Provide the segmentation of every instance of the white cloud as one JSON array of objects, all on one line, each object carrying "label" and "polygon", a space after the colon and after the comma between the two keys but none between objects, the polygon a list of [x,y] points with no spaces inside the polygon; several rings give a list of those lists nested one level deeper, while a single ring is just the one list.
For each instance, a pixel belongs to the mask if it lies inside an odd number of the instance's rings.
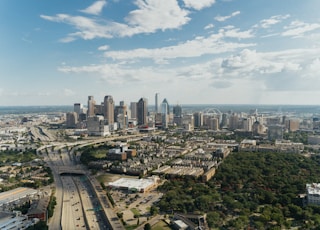
[{"label": "white cloud", "polygon": [[65,88],[64,90],[63,88],[63,92],[64,96],[72,96],[76,94],[73,90]]},{"label": "white cloud", "polygon": [[129,30],[125,34],[129,36],[140,33],[149,33],[154,32],[158,30],[174,29],[179,28],[190,21],[190,18],[186,16],[190,13],[185,10],[180,8],[176,0],[167,0],[163,1],[155,0],[136,0],[135,3],[137,5],[138,9],[131,11],[125,19],[129,26],[130,26]]},{"label": "white cloud", "polygon": [[236,16],[240,14],[240,11],[236,11],[234,12],[230,15],[224,16],[219,16],[219,15],[214,18],[216,21],[222,22],[226,21],[226,20]]},{"label": "white cloud", "polygon": [[153,49],[149,49],[143,48],[124,51],[109,51],[105,52],[105,57],[111,58],[115,60],[135,60],[139,58],[148,58],[156,60],[172,59],[177,58],[182,58],[199,57],[205,54],[217,54],[234,51],[240,48],[251,47],[256,45],[252,43],[243,43],[227,42],[222,39],[225,37],[234,37],[238,38],[240,37],[244,38],[247,37],[251,37],[247,33],[243,33],[233,28],[231,32],[226,31],[222,31],[222,33],[214,34],[207,37],[196,37],[195,39],[184,42],[174,46],[170,46],[159,48]]},{"label": "white cloud", "polygon": [[192,8],[198,10],[212,6],[215,2],[215,0],[183,0],[186,7],[188,8]]},{"label": "white cloud", "polygon": [[96,38],[103,38],[124,37],[131,36],[142,33],[153,33],[158,30],[177,29],[186,24],[191,20],[188,16],[189,12],[179,7],[179,6],[176,0],[168,0],[164,1],[152,0],[136,0],[135,3],[138,9],[129,12],[128,16],[124,19],[127,24],[120,23],[112,21],[101,20],[80,16],[74,16],[66,14],[58,14],[55,16],[40,15],[40,17],[46,20],[68,24],[76,28],[78,32],[71,33],[65,38],[61,39],[62,42],[71,42],[78,38],[81,38],[85,40],[90,40]]},{"label": "white cloud", "polygon": [[264,19],[260,21],[260,26],[263,28],[268,28],[273,25],[277,24],[290,17],[290,15],[288,14],[286,15],[275,15],[271,17],[268,19]]},{"label": "white cloud", "polygon": [[214,25],[213,24],[209,24],[203,28],[206,30],[214,28]]},{"label": "white cloud", "polygon": [[300,21],[297,20],[290,23],[292,24],[283,28],[287,31],[282,32],[282,36],[298,37],[302,37],[308,32],[310,32],[316,30],[320,28],[320,24],[318,23],[307,23]]},{"label": "white cloud", "polygon": [[234,28],[233,26],[229,26],[222,29],[220,29],[219,32],[220,33],[224,35],[225,37],[241,39],[253,38],[254,36],[253,32],[250,28],[250,30],[242,31],[241,32],[239,28]]},{"label": "white cloud", "polygon": [[97,1],[90,6],[83,10],[80,10],[81,12],[89,14],[98,15],[100,14],[103,8],[106,4],[106,1],[102,0],[98,0],[100,1]]},{"label": "white cloud", "polygon": [[108,45],[105,45],[98,47],[98,50],[101,51],[105,51],[109,49],[109,46]]}]

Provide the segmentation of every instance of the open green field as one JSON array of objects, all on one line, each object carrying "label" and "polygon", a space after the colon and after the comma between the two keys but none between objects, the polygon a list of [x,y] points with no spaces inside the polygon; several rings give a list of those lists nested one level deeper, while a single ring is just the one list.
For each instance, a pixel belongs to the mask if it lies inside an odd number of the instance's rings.
[{"label": "open green field", "polygon": [[161,220],[162,221],[160,221],[156,224],[153,226],[152,225],[152,230],[171,230],[171,229],[167,224],[167,223]]}]

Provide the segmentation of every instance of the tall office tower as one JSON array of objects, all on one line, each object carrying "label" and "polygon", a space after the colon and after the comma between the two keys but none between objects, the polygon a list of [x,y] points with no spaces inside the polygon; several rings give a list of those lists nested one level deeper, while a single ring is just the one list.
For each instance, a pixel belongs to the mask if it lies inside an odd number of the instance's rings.
[{"label": "tall office tower", "polygon": [[227,115],[228,114],[224,113],[222,115],[222,120],[220,126],[220,128],[226,128],[228,126],[228,122]]},{"label": "tall office tower", "polygon": [[[167,104],[167,114],[170,115],[170,107],[168,102],[166,98],[165,98],[162,103],[163,105],[163,103]],[[161,110],[161,112],[162,112],[162,111]]]},{"label": "tall office tower", "polygon": [[159,93],[156,93],[155,96],[155,113],[159,113],[160,111],[159,110],[159,106],[158,101]]},{"label": "tall office tower", "polygon": [[173,107],[173,113],[174,117],[182,117],[182,107],[179,105],[177,105]]},{"label": "tall office tower", "polygon": [[75,128],[77,123],[78,123],[78,116],[76,112],[68,112],[66,116],[66,124],[67,128]]},{"label": "tall office tower", "polygon": [[177,125],[177,126],[181,126],[182,124],[182,107],[179,105],[177,105],[173,107],[173,123]]},{"label": "tall office tower", "polygon": [[184,128],[184,129],[189,131],[194,130],[194,115],[192,114],[186,114],[188,115],[184,115],[183,118],[182,124]]},{"label": "tall office tower", "polygon": [[147,113],[148,115],[147,106],[147,100],[146,98],[142,98],[138,101],[137,106],[137,117],[138,125],[146,125],[147,123]]},{"label": "tall office tower", "polygon": [[297,119],[291,119],[287,121],[286,124],[287,127],[290,132],[294,132],[300,129],[300,121]]},{"label": "tall office tower", "polygon": [[93,96],[88,96],[88,105],[87,116],[90,117],[95,115],[95,101]]},{"label": "tall office tower", "polygon": [[108,95],[104,97],[104,118],[107,122],[108,125],[110,125],[114,124],[114,101],[112,96]]},{"label": "tall office tower", "polygon": [[125,101],[120,101],[120,103],[119,105],[115,107],[115,111],[114,116],[116,121],[118,122],[120,129],[126,128],[127,126],[128,119],[127,114],[127,107],[124,102]]},{"label": "tall office tower", "polygon": [[252,128],[254,121],[255,120],[250,117],[247,118],[243,118],[243,122],[242,123],[243,127],[242,127],[245,131],[249,131],[250,133],[252,130]]},{"label": "tall office tower", "polygon": [[197,112],[193,114],[194,118],[194,127],[199,127],[203,126],[203,122],[204,118],[203,117],[203,113],[201,112]]},{"label": "tall office tower", "polygon": [[95,106],[94,113],[96,115],[103,115],[104,113],[104,104],[102,103],[99,105],[96,104]]},{"label": "tall office tower", "polygon": [[136,119],[137,117],[137,102],[131,102],[130,105],[131,115],[131,119]]},{"label": "tall office tower", "polygon": [[219,130],[219,122],[218,118],[211,117],[209,121],[209,128],[215,131]]},{"label": "tall office tower", "polygon": [[229,119],[229,129],[232,130],[238,129],[239,123],[239,118],[237,114],[232,114]]},{"label": "tall office tower", "polygon": [[162,128],[166,129],[167,128],[168,128],[169,115],[168,114],[168,103],[166,103],[165,99],[161,104],[161,114],[162,124]]},{"label": "tall office tower", "polygon": [[78,118],[81,113],[82,113],[83,107],[81,103],[74,103],[74,112],[78,113],[77,114],[77,116]]}]

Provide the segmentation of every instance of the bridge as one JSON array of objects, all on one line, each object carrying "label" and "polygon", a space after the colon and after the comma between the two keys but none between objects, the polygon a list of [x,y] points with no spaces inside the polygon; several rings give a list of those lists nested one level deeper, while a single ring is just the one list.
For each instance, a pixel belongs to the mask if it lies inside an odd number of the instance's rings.
[{"label": "bridge", "polygon": [[219,120],[220,125],[222,121],[222,113],[219,109],[215,108],[208,108],[204,110],[203,113],[204,115],[213,116],[217,116]]},{"label": "bridge", "polygon": [[60,175],[66,174],[81,175],[85,175],[86,173],[82,168],[75,166],[57,166],[58,170],[57,170]]}]

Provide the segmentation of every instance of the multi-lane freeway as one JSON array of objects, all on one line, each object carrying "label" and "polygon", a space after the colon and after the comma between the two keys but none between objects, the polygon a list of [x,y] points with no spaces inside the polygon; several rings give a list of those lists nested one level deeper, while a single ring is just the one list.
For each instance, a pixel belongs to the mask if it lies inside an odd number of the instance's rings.
[{"label": "multi-lane freeway", "polygon": [[[45,160],[53,171],[56,186],[55,193],[57,204],[54,213],[48,224],[50,229],[120,229],[124,229],[124,228],[120,221],[109,205],[105,194],[96,180],[87,174],[88,171],[83,168],[83,166],[78,164],[78,160],[73,153],[74,149],[70,146],[69,147],[64,144],[52,145],[52,144],[37,150],[48,153],[43,155]],[[67,172],[79,172],[79,175],[71,174]],[[64,175],[60,175],[62,171]],[[99,191],[97,193],[97,187]]]},{"label": "multi-lane freeway", "polygon": [[[120,230],[125,229],[110,205],[104,193],[96,179],[90,176],[84,166],[80,164],[79,159],[74,153],[77,149],[87,145],[96,144],[109,141],[120,138],[126,138],[125,136],[119,137],[111,137],[73,143],[69,143],[53,142],[49,134],[45,133],[38,129],[32,129],[32,133],[40,140],[49,141],[48,145],[43,146],[38,149],[38,153],[41,152],[44,159],[52,170],[55,180],[55,194],[57,203],[53,217],[48,221],[49,229],[59,230],[63,229],[116,229]],[[130,139],[141,135],[131,135]]]}]

